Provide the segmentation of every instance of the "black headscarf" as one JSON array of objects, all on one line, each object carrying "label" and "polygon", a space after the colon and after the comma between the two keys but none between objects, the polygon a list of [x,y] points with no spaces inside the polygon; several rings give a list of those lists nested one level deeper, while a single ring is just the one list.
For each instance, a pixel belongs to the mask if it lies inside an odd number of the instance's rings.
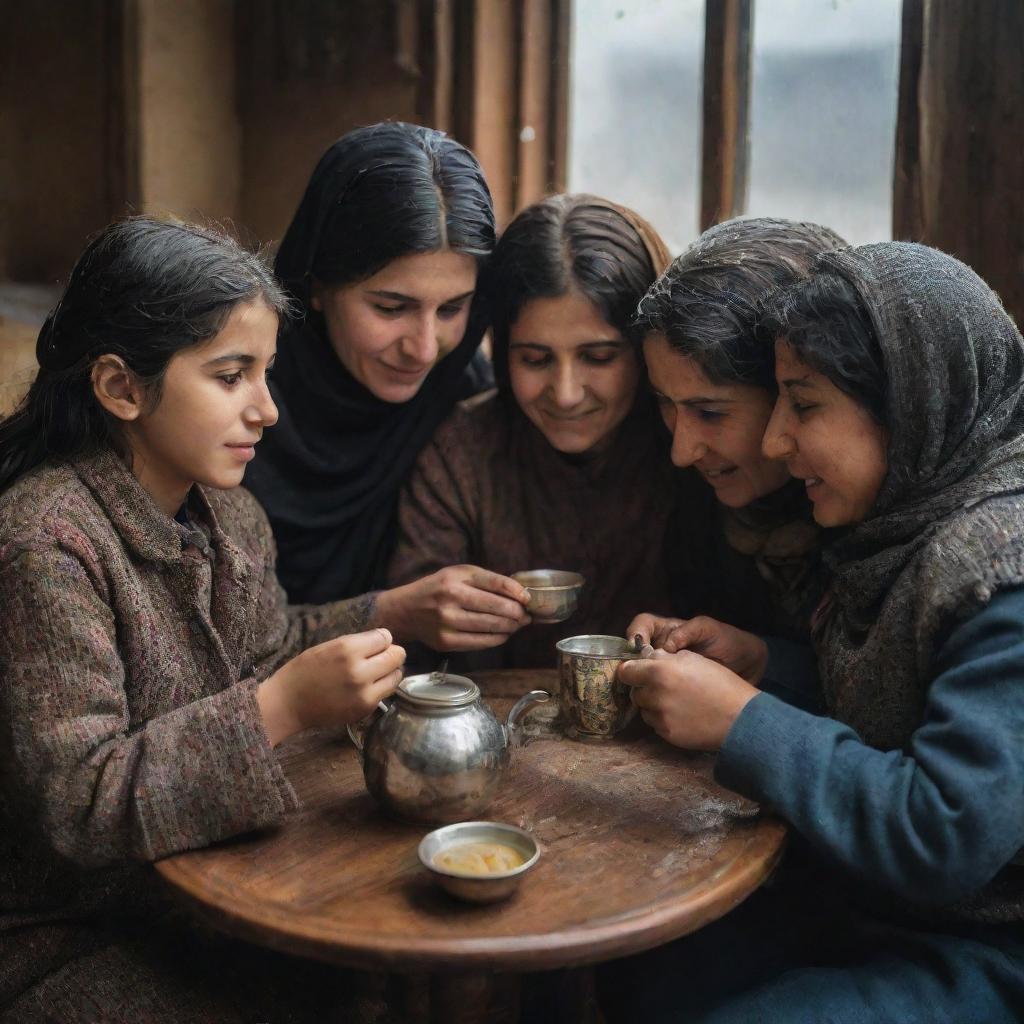
[{"label": "black headscarf", "polygon": [[[281,413],[279,422],[267,432],[244,482],[261,501],[271,520],[279,550],[278,574],[292,602],[322,602],[360,594],[382,585],[393,543],[398,492],[421,450],[456,402],[490,385],[489,363],[477,352],[486,319],[475,301],[464,338],[429,374],[415,397],[401,404],[382,402],[349,374],[332,349],[322,316],[310,307],[310,287],[314,275],[332,283],[332,266],[323,271],[324,250],[334,247],[333,263],[363,263],[363,278],[410,251],[399,231],[386,232],[372,218],[373,203],[403,204],[409,197],[393,179],[393,166],[421,158],[427,188],[419,189],[415,213],[400,206],[387,212],[408,223],[419,217],[435,224],[445,220],[448,245],[457,248],[455,217],[478,217],[477,235],[493,244],[493,214],[477,163],[469,152],[437,131],[393,122],[353,132],[336,142],[321,159],[277,254],[274,271],[301,308],[302,317],[284,332],[270,389]],[[459,190],[472,193],[471,202],[455,202],[442,188]],[[489,250],[458,248],[482,258]],[[435,183],[442,172],[449,175],[443,186]],[[376,191],[363,201],[368,186]]]}]

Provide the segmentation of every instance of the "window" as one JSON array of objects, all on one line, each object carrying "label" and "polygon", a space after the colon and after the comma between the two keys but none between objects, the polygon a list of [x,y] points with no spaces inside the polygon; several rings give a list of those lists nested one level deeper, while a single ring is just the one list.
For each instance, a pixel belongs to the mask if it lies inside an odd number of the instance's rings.
[{"label": "window", "polygon": [[699,203],[700,113],[704,19],[704,0],[575,0],[572,43],[568,189],[595,193],[633,208],[655,225],[675,254],[696,235]]},{"label": "window", "polygon": [[773,215],[824,223],[855,244],[891,239],[893,162],[898,87],[900,0],[755,0],[754,10],[750,137],[750,186],[747,212],[752,215]]},{"label": "window", "polygon": [[[891,238],[892,176],[897,101],[901,0],[754,0],[749,139],[749,196],[745,213],[812,220],[827,224],[854,243]],[[698,229],[705,3],[701,0],[575,0],[573,19],[568,185],[571,191],[591,191],[632,207],[650,219],[676,253],[692,240]]]}]

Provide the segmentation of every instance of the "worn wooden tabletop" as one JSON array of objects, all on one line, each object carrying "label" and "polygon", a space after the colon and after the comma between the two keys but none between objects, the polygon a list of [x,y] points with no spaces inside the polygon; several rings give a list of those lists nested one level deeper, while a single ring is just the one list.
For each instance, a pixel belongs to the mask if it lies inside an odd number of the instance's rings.
[{"label": "worn wooden tabletop", "polygon": [[[517,749],[503,791],[485,817],[529,828],[541,842],[542,857],[511,901],[489,906],[463,905],[434,886],[417,861],[417,845],[430,826],[406,824],[385,818],[366,792],[356,751],[345,735],[310,735],[282,746],[281,761],[304,806],[282,828],[166,859],[156,866],[161,875],[214,923],[229,933],[284,951],[346,965],[404,971],[540,970],[598,962],[649,948],[692,931],[724,914],[762,883],[780,855],[786,829],[780,821],[713,783],[711,757],[672,749],[637,720],[619,739],[599,745],[544,738]],[[556,686],[554,670],[477,673],[474,677],[499,718],[526,690]]]}]

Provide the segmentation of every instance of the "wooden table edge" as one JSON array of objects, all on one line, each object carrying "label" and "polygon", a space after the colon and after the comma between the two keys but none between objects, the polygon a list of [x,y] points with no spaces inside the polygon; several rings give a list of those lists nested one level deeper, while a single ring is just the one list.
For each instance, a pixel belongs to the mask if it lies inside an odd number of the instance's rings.
[{"label": "wooden table edge", "polygon": [[167,884],[213,926],[233,936],[283,952],[345,966],[372,969],[387,968],[404,972],[485,970],[524,971],[574,967],[635,954],[684,936],[722,916],[720,899],[722,886],[728,884],[733,910],[768,878],[784,851],[787,827],[781,819],[764,815],[750,841],[766,847],[763,855],[738,864],[734,860],[700,887],[704,890],[683,908],[668,907],[652,911],[643,909],[590,926],[582,925],[567,931],[458,940],[448,936],[436,939],[374,936],[371,928],[356,934],[347,944],[315,921],[306,921],[302,932],[295,930],[292,917],[260,905],[245,907],[230,898],[213,905],[208,887],[198,883],[196,870],[186,856],[175,856],[156,863],[154,867]]}]

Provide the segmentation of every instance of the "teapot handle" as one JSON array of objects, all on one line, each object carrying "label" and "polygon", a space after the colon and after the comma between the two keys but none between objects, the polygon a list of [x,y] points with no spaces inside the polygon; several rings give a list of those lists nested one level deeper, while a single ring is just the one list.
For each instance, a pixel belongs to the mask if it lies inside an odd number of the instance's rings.
[{"label": "teapot handle", "polygon": [[505,731],[510,745],[516,737],[521,718],[535,705],[549,700],[551,696],[546,690],[533,690],[522,697],[514,704],[506,719]]},{"label": "teapot handle", "polygon": [[368,720],[378,709],[386,714],[390,707],[383,701],[379,701],[376,709],[367,719],[363,719],[359,723],[355,723],[355,726],[360,726],[364,722],[368,723],[357,730],[352,723],[348,724],[346,728],[350,739],[361,757],[363,753],[364,741],[363,737],[373,723]]}]

